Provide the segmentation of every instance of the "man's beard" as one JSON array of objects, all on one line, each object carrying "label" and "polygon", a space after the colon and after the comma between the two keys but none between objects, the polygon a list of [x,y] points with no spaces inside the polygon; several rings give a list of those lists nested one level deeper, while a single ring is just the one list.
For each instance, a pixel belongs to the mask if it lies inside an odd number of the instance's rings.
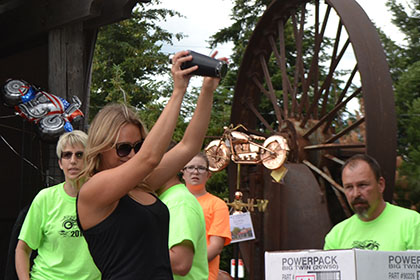
[{"label": "man's beard", "polygon": [[[370,207],[369,202],[359,197],[357,197],[357,198],[353,200],[351,204],[354,211],[359,217],[359,218],[368,219],[369,217],[369,211]],[[355,206],[356,204],[360,204],[359,205]]]}]

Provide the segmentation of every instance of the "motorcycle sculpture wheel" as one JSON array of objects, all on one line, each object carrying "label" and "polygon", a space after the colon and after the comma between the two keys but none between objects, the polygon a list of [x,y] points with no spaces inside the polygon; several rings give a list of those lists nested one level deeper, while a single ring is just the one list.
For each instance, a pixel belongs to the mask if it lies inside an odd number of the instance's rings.
[{"label": "motorcycle sculpture wheel", "polygon": [[267,168],[272,170],[280,168],[284,163],[287,157],[289,149],[287,142],[285,138],[279,135],[274,135],[266,139],[263,145],[265,149],[261,149],[261,154],[262,164]]},{"label": "motorcycle sculpture wheel", "polygon": [[230,154],[231,154],[228,148],[225,143],[220,140],[214,140],[209,143],[209,144],[205,149],[205,153],[209,161],[209,170],[213,172],[217,172],[222,170],[229,164],[230,158]]}]

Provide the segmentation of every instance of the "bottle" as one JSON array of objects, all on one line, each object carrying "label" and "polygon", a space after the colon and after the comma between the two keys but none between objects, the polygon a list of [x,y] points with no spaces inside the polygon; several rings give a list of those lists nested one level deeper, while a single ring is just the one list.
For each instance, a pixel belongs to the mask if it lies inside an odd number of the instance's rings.
[{"label": "bottle", "polygon": [[[189,50],[188,49],[189,54],[193,57],[192,60],[185,62],[181,65],[181,69],[186,69],[198,65],[198,69],[190,74],[194,75],[216,77],[222,79],[226,75],[227,71],[227,62],[220,60]],[[170,60],[171,64],[173,62]]]}]

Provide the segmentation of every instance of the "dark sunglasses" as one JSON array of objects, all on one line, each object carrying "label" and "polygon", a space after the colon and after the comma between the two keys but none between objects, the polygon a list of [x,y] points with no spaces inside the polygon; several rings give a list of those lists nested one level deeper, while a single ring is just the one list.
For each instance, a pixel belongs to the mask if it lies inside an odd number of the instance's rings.
[{"label": "dark sunglasses", "polygon": [[68,151],[66,152],[62,152],[61,155],[61,159],[65,159],[67,160],[72,158],[72,157],[74,153],[77,159],[82,159],[83,157],[83,152],[77,152],[73,153],[73,152]]},{"label": "dark sunglasses", "polygon": [[128,156],[131,152],[132,148],[136,154],[140,149],[143,143],[143,140],[141,140],[133,144],[124,142],[125,143],[117,143],[115,146],[117,154],[120,157],[124,157]]}]

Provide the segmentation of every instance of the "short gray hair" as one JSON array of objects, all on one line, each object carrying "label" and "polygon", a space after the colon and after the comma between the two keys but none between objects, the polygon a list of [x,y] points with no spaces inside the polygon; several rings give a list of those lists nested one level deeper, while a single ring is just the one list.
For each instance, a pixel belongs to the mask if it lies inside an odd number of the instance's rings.
[{"label": "short gray hair", "polygon": [[61,155],[63,150],[66,146],[74,146],[72,147],[79,145],[83,146],[83,148],[85,148],[87,143],[88,135],[84,132],[80,130],[73,130],[73,131],[62,134],[59,139],[56,148],[56,153],[58,158],[61,159]]}]

